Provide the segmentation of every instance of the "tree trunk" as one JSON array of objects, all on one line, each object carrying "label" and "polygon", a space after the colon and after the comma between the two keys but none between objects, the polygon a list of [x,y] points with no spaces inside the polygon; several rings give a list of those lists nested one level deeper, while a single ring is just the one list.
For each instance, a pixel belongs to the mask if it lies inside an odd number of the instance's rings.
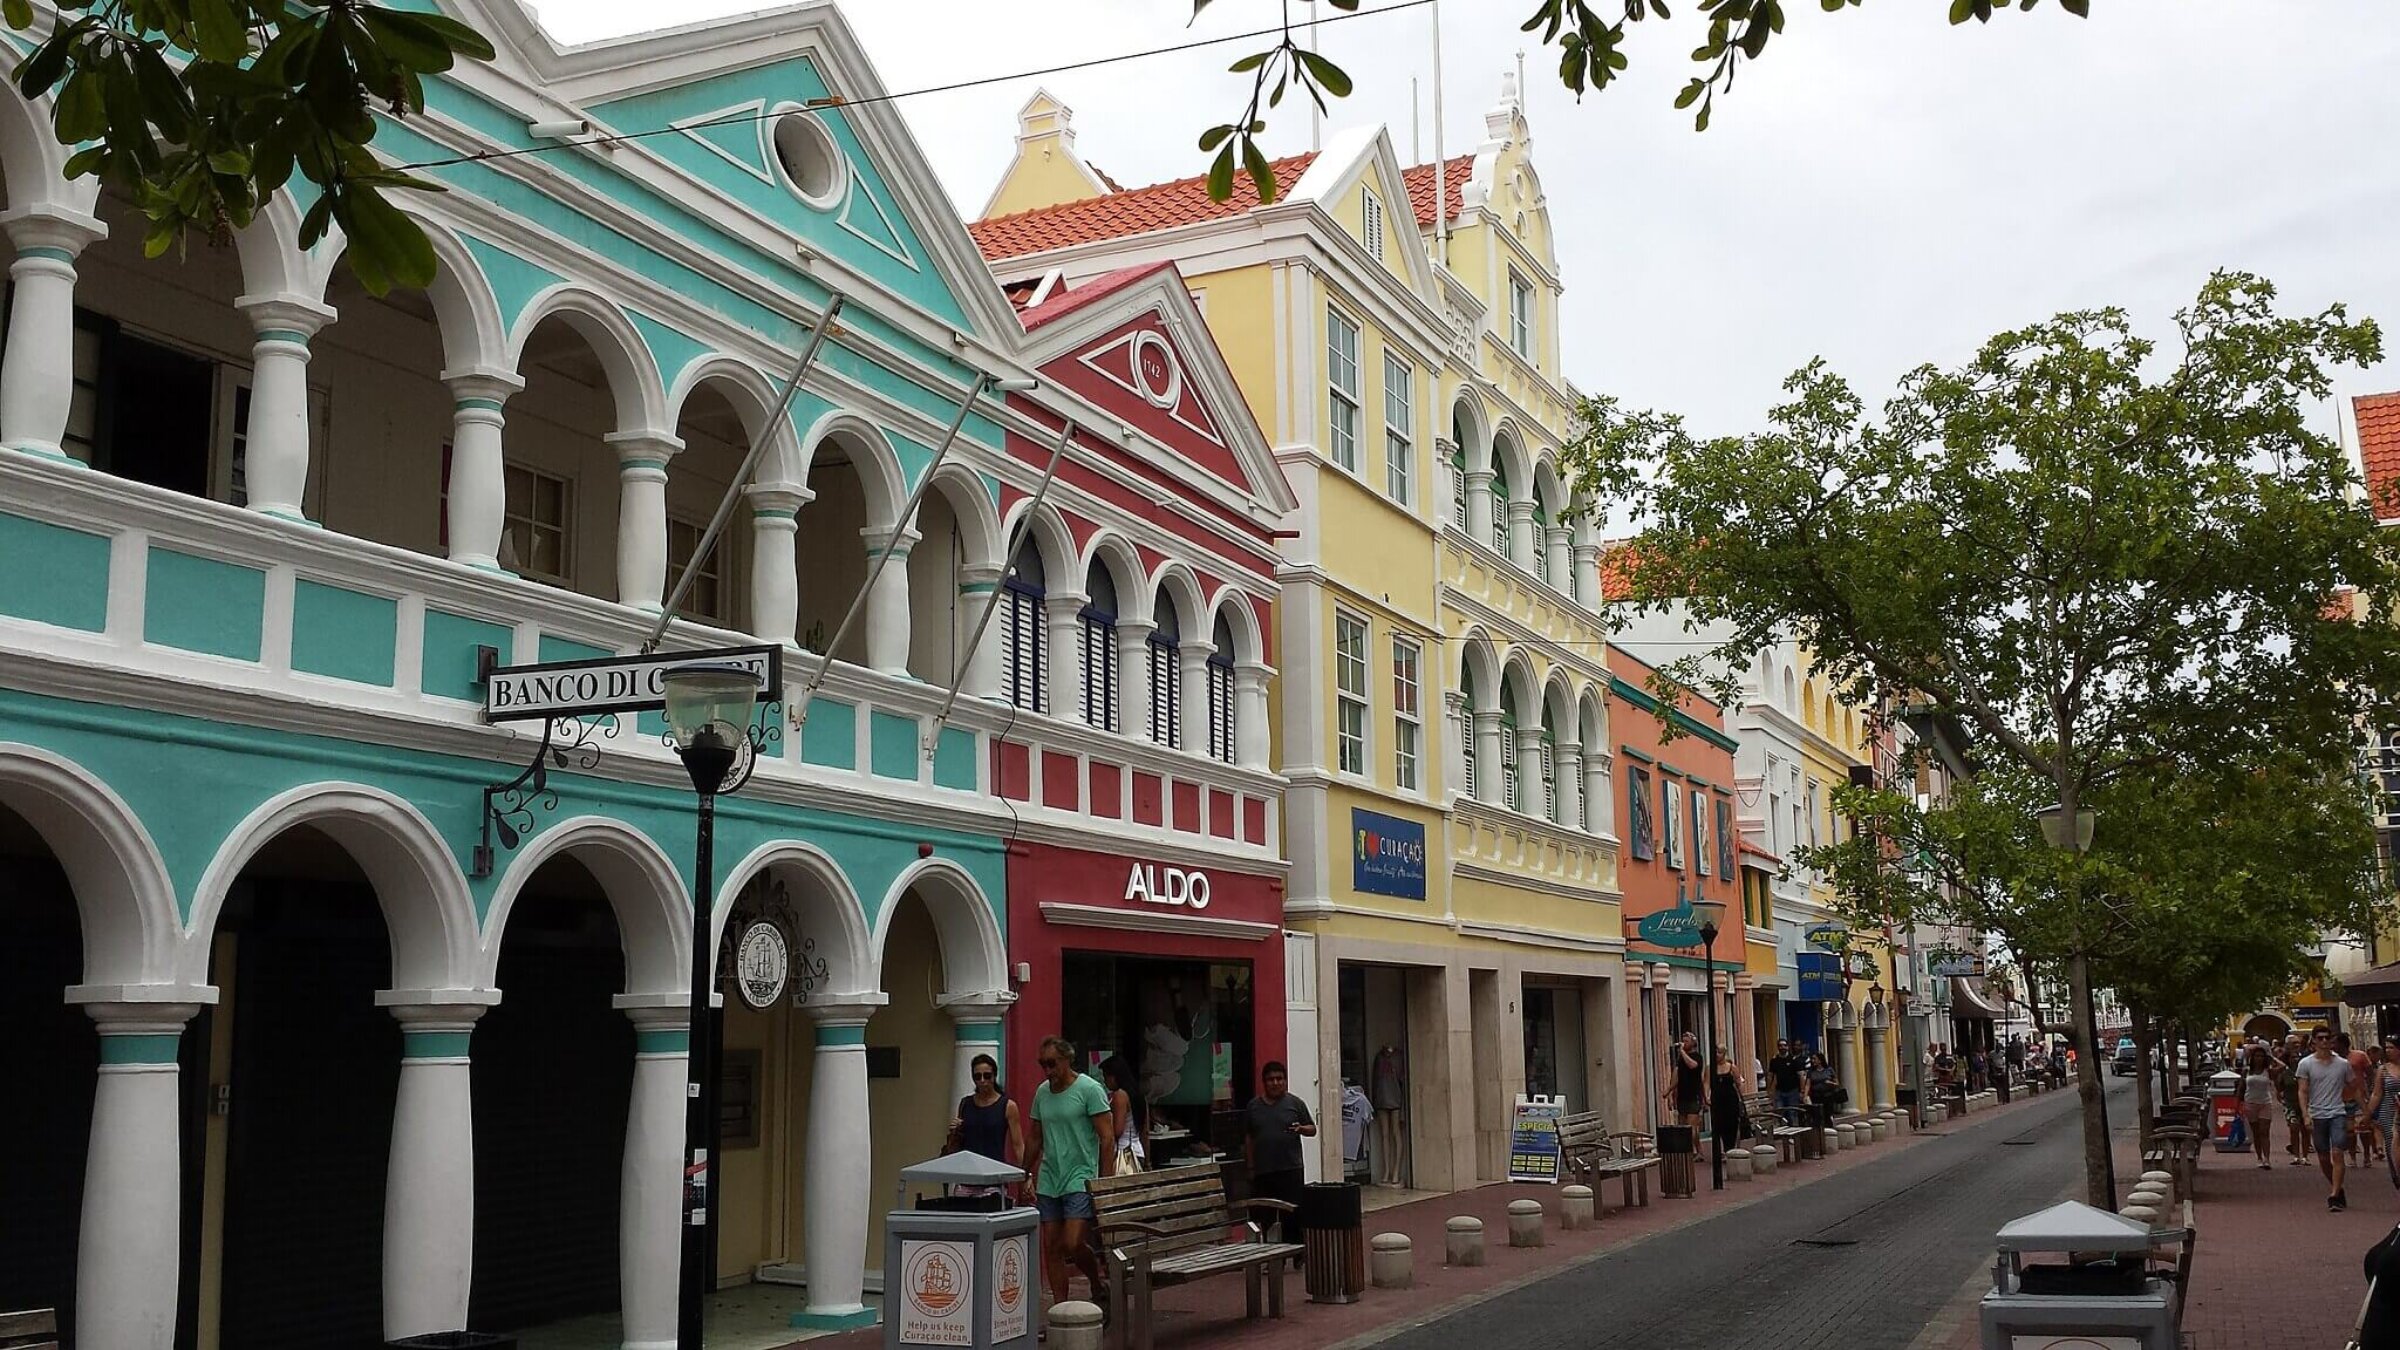
[{"label": "tree trunk", "polygon": [[[2139,1008],[2129,1009],[2137,1057],[2137,1065],[2135,1073],[2137,1093],[2136,1105],[2139,1145],[2145,1156],[2151,1146],[2155,1103],[2150,1074],[2150,1057],[2154,1048],[2162,1045],[2154,1024]],[[2163,1065],[2163,1050],[2160,1057]]]},{"label": "tree trunk", "polygon": [[2113,1212],[2117,1207],[2113,1192],[2111,1146],[2105,1114],[2105,1083],[2100,1065],[2091,997],[2092,989],[2088,958],[2079,952],[2069,959],[2070,1001],[2077,1055],[2077,1076],[2083,1126],[2087,1203],[2105,1212]]}]

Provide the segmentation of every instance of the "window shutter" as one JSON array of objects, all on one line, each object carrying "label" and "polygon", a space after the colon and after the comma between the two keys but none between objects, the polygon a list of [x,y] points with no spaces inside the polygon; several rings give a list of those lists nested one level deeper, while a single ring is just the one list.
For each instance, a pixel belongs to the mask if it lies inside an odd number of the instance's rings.
[{"label": "window shutter", "polygon": [[1517,734],[1513,720],[1503,718],[1501,740],[1502,763],[1500,767],[1503,775],[1505,805],[1512,810],[1517,809],[1519,800],[1519,779],[1516,738]]},{"label": "window shutter", "polygon": [[1008,697],[1013,705],[1029,711],[1047,712],[1046,685],[1044,674],[1047,634],[1043,620],[1040,594],[1011,586],[1005,593],[1007,607],[1006,624],[1003,635]]},{"label": "window shutter", "polygon": [[1452,507],[1453,523],[1463,531],[1468,526],[1468,496],[1462,455],[1453,459],[1451,469]]},{"label": "window shutter", "polygon": [[1476,795],[1478,748],[1473,713],[1468,711],[1461,714],[1464,752],[1462,759],[1463,788],[1466,796],[1471,797]]},{"label": "window shutter", "polygon": [[1233,671],[1230,664],[1212,659],[1208,666],[1209,712],[1210,742],[1207,753],[1222,762],[1233,763],[1235,735],[1233,700]]},{"label": "window shutter", "polygon": [[1118,730],[1118,666],[1114,625],[1105,617],[1087,609],[1082,616],[1083,719],[1089,726],[1112,731]]},{"label": "window shutter", "polygon": [[1174,644],[1154,637],[1148,643],[1151,736],[1154,742],[1173,748],[1180,747],[1179,691],[1176,648]]},{"label": "window shutter", "polygon": [[1543,814],[1545,818],[1556,822],[1558,817],[1558,800],[1552,744],[1546,735],[1540,745],[1540,766],[1543,796]]}]

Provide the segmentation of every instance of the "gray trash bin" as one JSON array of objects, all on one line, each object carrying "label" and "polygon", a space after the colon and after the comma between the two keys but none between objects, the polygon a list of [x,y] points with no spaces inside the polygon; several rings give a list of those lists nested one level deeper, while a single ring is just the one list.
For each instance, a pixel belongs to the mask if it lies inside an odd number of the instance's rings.
[{"label": "gray trash bin", "polygon": [[[885,1350],[916,1346],[964,1346],[976,1350],[1034,1350],[1041,1319],[1038,1211],[997,1196],[961,1196],[957,1190],[1003,1187],[1026,1178],[1022,1169],[963,1151],[902,1169],[898,1205],[887,1215],[882,1316]],[[935,1195],[920,1193],[914,1207],[907,1206],[910,1187],[938,1188]]]},{"label": "gray trash bin", "polygon": [[[1993,1290],[1985,1294],[1980,1305],[1981,1350],[2013,1350],[2018,1346],[2085,1343],[2136,1347],[2140,1350],[2178,1350],[2180,1300],[2172,1282],[2150,1269],[2153,1251],[2189,1240],[2182,1229],[2158,1229],[2070,1200],[2008,1223],[1998,1234]],[[2029,1254],[2052,1259],[2028,1262]]]}]

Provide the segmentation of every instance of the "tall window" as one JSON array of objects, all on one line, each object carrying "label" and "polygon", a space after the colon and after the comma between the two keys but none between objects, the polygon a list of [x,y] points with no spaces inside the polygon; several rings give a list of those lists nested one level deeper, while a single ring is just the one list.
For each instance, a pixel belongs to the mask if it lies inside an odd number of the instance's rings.
[{"label": "tall window", "polygon": [[724,585],[725,561],[731,542],[730,535],[721,535],[697,568],[690,565],[706,526],[671,516],[668,522],[668,586],[689,567],[692,579],[681,608],[684,615],[721,624],[730,624],[729,588]]},{"label": "tall window", "polygon": [[1030,538],[1020,543],[1002,585],[1003,654],[1008,698],[1014,706],[1030,711],[1047,712],[1046,679],[1047,634],[1044,619],[1046,580],[1041,559]]},{"label": "tall window", "polygon": [[1367,773],[1367,723],[1369,714],[1368,673],[1368,623],[1363,618],[1336,611],[1337,766],[1340,771],[1355,774]]},{"label": "tall window", "polygon": [[1649,789],[1651,781],[1648,771],[1638,766],[1629,766],[1626,773],[1627,793],[1627,841],[1633,858],[1639,861],[1653,860],[1657,855],[1654,828],[1654,808]]},{"label": "tall window", "polygon": [[1509,512],[1510,491],[1504,467],[1495,455],[1490,493],[1492,501],[1492,547],[1504,557],[1510,556],[1510,535]]},{"label": "tall window", "polygon": [[1541,734],[1539,749],[1539,764],[1544,818],[1556,823],[1564,823],[1559,816],[1559,806],[1551,735],[1545,729]]},{"label": "tall window", "polygon": [[1693,865],[1697,875],[1704,877],[1712,875],[1711,846],[1706,794],[1695,787],[1690,794],[1692,827],[1691,838]]},{"label": "tall window", "polygon": [[1468,492],[1465,474],[1466,461],[1462,442],[1461,447],[1454,451],[1451,460],[1452,512],[1453,524],[1463,531],[1468,525]]},{"label": "tall window", "polygon": [[1413,461],[1412,424],[1412,395],[1413,369],[1408,363],[1387,350],[1384,359],[1384,407],[1388,493],[1395,500],[1408,505],[1412,500]]},{"label": "tall window", "polygon": [[1385,255],[1385,224],[1383,204],[1374,192],[1362,189],[1361,237],[1366,249],[1380,261]]},{"label": "tall window", "polygon": [[1535,359],[1533,340],[1534,326],[1533,308],[1535,303],[1533,286],[1520,274],[1511,268],[1509,279],[1509,317],[1511,346],[1519,355],[1529,361]]},{"label": "tall window", "polygon": [[1328,374],[1330,394],[1330,450],[1336,464],[1352,472],[1357,472],[1361,401],[1358,326],[1337,311],[1328,310]]},{"label": "tall window", "polygon": [[568,480],[520,465],[508,465],[504,471],[505,520],[499,560],[503,568],[520,575],[565,586],[571,566],[569,522],[571,494]]},{"label": "tall window", "polygon": [[1230,764],[1236,760],[1236,741],[1234,643],[1229,622],[1220,615],[1212,631],[1213,648],[1207,662],[1207,677],[1209,724],[1209,756]]},{"label": "tall window", "polygon": [[1547,585],[1553,582],[1550,572],[1547,539],[1549,516],[1537,493],[1535,500],[1532,569],[1538,580]]},{"label": "tall window", "polygon": [[1416,791],[1420,785],[1419,763],[1422,732],[1421,692],[1421,648],[1415,641],[1395,636],[1392,642],[1392,663],[1394,687],[1394,734],[1395,786],[1403,790]]},{"label": "tall window", "polygon": [[1517,721],[1514,710],[1504,706],[1501,723],[1501,771],[1504,783],[1504,804],[1511,810],[1519,809],[1521,782],[1522,777],[1517,752]]},{"label": "tall window", "polygon": [[1178,615],[1172,601],[1162,593],[1154,609],[1154,626],[1146,644],[1150,685],[1150,736],[1154,742],[1173,748],[1180,748],[1180,703],[1179,652],[1181,637]]},{"label": "tall window", "polygon": [[1082,641],[1082,719],[1089,725],[1108,731],[1119,730],[1118,697],[1119,667],[1115,627],[1118,615],[1117,593],[1109,568],[1095,558],[1086,578],[1087,601],[1079,616]]},{"label": "tall window", "polygon": [[1479,771],[1480,744],[1476,723],[1476,710],[1478,705],[1472,668],[1462,672],[1461,689],[1462,748],[1461,763],[1462,790],[1466,797],[1475,797]]}]

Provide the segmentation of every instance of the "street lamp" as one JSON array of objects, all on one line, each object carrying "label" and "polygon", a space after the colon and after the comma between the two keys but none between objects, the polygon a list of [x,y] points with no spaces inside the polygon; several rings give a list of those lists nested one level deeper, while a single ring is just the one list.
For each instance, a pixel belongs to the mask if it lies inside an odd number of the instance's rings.
[{"label": "street lamp", "polygon": [[[1714,984],[1713,946],[1717,939],[1726,906],[1723,901],[1696,899],[1691,904],[1698,918],[1706,962],[1706,997],[1707,1059],[1709,1076],[1713,1080],[1717,1052],[1716,995]],[[1712,1191],[1724,1188],[1724,1142],[1722,1133],[1711,1120]],[[1712,1080],[1710,1085],[1712,1092],[1716,1086]],[[1724,1118],[1720,1111],[1716,1119]]]},{"label": "street lamp", "polygon": [[669,740],[684,764],[698,798],[687,1063],[687,1098],[677,1350],[702,1350],[703,1297],[708,1261],[710,1167],[714,1128],[715,1040],[710,996],[715,954],[710,938],[713,890],[713,820],[716,801],[748,740],[751,709],[761,684],[754,670],[731,664],[699,662],[667,670],[662,677]]},{"label": "street lamp", "polygon": [[2073,814],[2071,832],[2068,817],[2063,804],[2053,804],[2036,811],[2036,817],[2046,842],[2054,848],[2080,854],[2090,851],[2096,820],[2096,811],[2090,808],[2078,808]]},{"label": "street lamp", "polygon": [[[2079,857],[2089,851],[2093,838],[2097,811],[2081,806],[2070,817],[2062,801],[2037,810],[2036,817],[2046,842],[2053,848]],[[2097,1049],[2098,1037],[2087,958],[2078,953],[2072,961],[2083,970],[2082,1019],[2085,1036],[2079,1053],[2096,1075],[2098,1071]],[[2096,1098],[2102,1138],[2109,1138],[2105,1085]],[[2116,1177],[2112,1145],[2105,1160],[2109,1193],[2114,1196]],[[2079,868],[2069,868],[2068,884],[2079,888]]]}]

